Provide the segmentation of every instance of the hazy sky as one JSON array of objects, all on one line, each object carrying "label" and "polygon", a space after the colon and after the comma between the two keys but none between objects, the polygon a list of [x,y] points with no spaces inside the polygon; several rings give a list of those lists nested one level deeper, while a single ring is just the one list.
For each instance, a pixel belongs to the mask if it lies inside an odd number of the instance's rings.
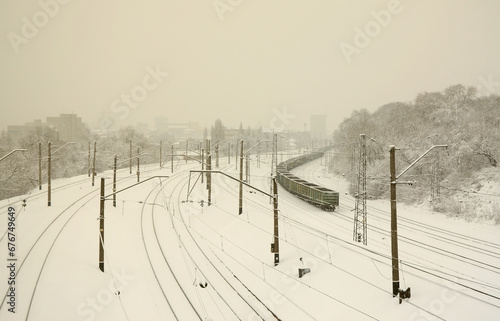
[{"label": "hazy sky", "polygon": [[0,128],[64,113],[76,113],[91,126],[97,126],[100,116],[119,125],[149,122],[152,126],[155,116],[167,117],[172,122],[198,121],[203,125],[210,125],[218,118],[231,127],[243,125],[293,129],[302,129],[311,114],[326,114],[331,131],[355,109],[365,108],[371,111],[388,102],[413,100],[420,91],[440,91],[456,83],[479,87],[481,94],[500,93],[500,0],[445,1],[282,0],[138,0],[134,1],[122,0],[34,0],[12,1],[2,0],[0,4],[0,104],[2,113]]}]

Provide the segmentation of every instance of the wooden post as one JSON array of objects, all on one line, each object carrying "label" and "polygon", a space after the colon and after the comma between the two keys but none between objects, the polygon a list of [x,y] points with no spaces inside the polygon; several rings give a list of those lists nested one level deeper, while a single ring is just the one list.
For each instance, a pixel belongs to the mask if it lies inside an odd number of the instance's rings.
[{"label": "wooden post", "polygon": [[159,158],[160,168],[162,168],[162,140],[160,140],[160,154]]},{"label": "wooden post", "polygon": [[273,177],[273,184],[274,206],[274,243],[272,244],[272,248],[274,255],[274,266],[278,265],[279,261],[279,243],[278,212],[278,197],[277,186],[276,177]]},{"label": "wooden post", "polygon": [[399,291],[399,268],[398,251],[397,228],[397,216],[396,193],[396,177],[395,154],[395,146],[391,145],[390,148],[390,190],[391,212],[391,242],[392,264],[392,279],[393,297],[397,296]]},{"label": "wooden post", "polygon": [[140,180],[140,165],[139,150],[139,146],[137,149],[137,182],[141,181]]},{"label": "wooden post", "polygon": [[[211,153],[210,141],[208,138],[206,141],[206,154],[207,170],[208,168],[208,158]],[[208,177],[209,173],[206,173],[206,187],[208,190]]]},{"label": "wooden post", "polygon": [[89,140],[88,145],[88,177],[90,177],[91,173],[91,143]]},{"label": "wooden post", "polygon": [[[204,165],[205,161],[204,156],[204,148],[202,148],[201,151],[201,169],[204,170]],[[201,182],[203,185],[204,176],[202,172],[201,177]]]},{"label": "wooden post", "polygon": [[43,189],[42,188],[41,182],[42,180],[41,168],[42,160],[42,153],[41,149],[42,144],[43,143],[39,142],[38,151],[39,156],[38,160],[39,170],[39,178],[38,183],[39,181],[39,190]]},{"label": "wooden post", "polygon": [[242,182],[243,178],[243,146],[244,142],[242,139],[240,145],[241,145],[240,150],[240,173],[239,180],[240,178],[239,189],[239,215],[243,214],[242,213],[243,193],[243,186]]},{"label": "wooden post", "polygon": [[129,143],[130,147],[129,152],[129,167],[130,171],[129,174],[132,174],[132,140],[130,140]]},{"label": "wooden post", "polygon": [[247,183],[251,183],[249,181],[249,153],[247,150],[247,155],[245,155],[245,164],[246,162],[245,169],[245,180]]},{"label": "wooden post", "polygon": [[174,152],[174,146],[172,143],[171,148],[171,173],[173,173],[173,168]]},{"label": "wooden post", "polygon": [[94,148],[93,159],[92,176],[92,186],[94,186],[95,176],[96,172],[95,171],[96,152],[96,141],[94,141]]},{"label": "wooden post", "polygon": [[219,144],[217,144],[215,145],[216,159],[216,168],[219,168]]},{"label": "wooden post", "polygon": [[185,159],[185,163],[187,163],[188,157],[187,158],[188,152],[188,140],[186,140],[186,148]]},{"label": "wooden post", "polygon": [[[208,192],[208,206],[212,205],[211,204],[211,185],[212,187],[211,180],[211,173],[207,173]],[[207,169],[210,170],[211,170],[211,157],[210,153],[207,157]]]},{"label": "wooden post", "polygon": [[113,206],[116,207],[116,193],[115,195],[116,189],[116,180],[117,162],[117,155],[115,155],[114,158],[113,176]]},{"label": "wooden post", "polygon": [[101,177],[100,198],[100,214],[99,218],[100,222],[99,233],[100,233],[99,246],[99,268],[103,273],[104,271],[104,205],[105,179]]},{"label": "wooden post", "polygon": [[48,142],[48,206],[51,206],[51,142]]},{"label": "wooden post", "polygon": [[232,143],[228,142],[228,164],[230,164],[230,158],[231,144]]}]

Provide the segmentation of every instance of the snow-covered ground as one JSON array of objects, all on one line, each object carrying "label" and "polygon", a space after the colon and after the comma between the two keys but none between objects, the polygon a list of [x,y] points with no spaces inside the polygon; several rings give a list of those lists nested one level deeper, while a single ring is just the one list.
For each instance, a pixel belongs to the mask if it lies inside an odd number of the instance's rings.
[{"label": "snow-covered ground", "polygon": [[[99,177],[106,177],[106,195],[111,194],[111,172],[98,176],[94,187],[86,175],[53,182],[52,206],[47,208],[47,186],[26,196],[0,202],[0,220],[3,231],[7,231],[9,205],[16,209],[15,290],[9,291],[8,233],[2,234],[0,244],[4,263],[0,273],[0,291],[2,298],[0,320],[345,320],[500,320],[500,227],[484,223],[468,223],[418,208],[398,205],[400,275],[402,288],[411,287],[412,298],[400,304],[392,295],[390,244],[389,201],[368,201],[368,246],[352,241],[354,200],[345,193],[347,186],[343,180],[327,174],[319,159],[295,170],[296,175],[339,191],[341,206],[334,212],[325,212],[302,201],[279,188],[279,227],[280,243],[279,264],[275,267],[271,244],[273,240],[273,210],[270,197],[244,186],[243,213],[238,215],[238,182],[219,174],[212,174],[212,204],[207,206],[206,178],[202,184],[198,173],[188,171],[201,168],[197,163],[178,161],[172,174],[169,168],[160,169],[158,165],[141,166],[141,181],[151,176],[166,175],[170,178],[155,178],[119,193],[116,208],[107,199],[105,209],[105,274],[98,269],[99,232]],[[255,160],[251,164],[251,184],[263,191],[270,191],[270,159],[261,156],[259,167]],[[118,190],[136,183],[135,168],[132,175],[125,169],[118,172]],[[234,177],[239,175],[234,164],[221,157],[221,170]],[[299,279],[298,269],[308,267],[312,271]],[[15,313],[9,312],[10,304],[12,291],[15,295]],[[27,199],[26,207],[22,207],[22,198]]]}]

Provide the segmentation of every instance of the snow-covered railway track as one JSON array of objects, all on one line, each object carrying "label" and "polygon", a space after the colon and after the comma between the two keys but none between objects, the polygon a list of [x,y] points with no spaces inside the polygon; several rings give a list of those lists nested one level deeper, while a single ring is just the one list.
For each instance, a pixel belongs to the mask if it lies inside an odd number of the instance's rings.
[{"label": "snow-covered railway track", "polygon": [[[409,218],[402,216],[398,217],[398,226],[402,228],[406,228],[413,231],[425,234],[429,237],[440,242],[447,243],[454,245],[461,249],[465,248],[496,258],[500,258],[500,244],[466,235],[450,230],[446,230]],[[318,169],[322,166],[315,161],[304,165],[298,169],[305,179],[312,181],[318,184],[324,184],[324,182],[319,181],[317,175],[322,172]],[[386,210],[380,209],[370,205],[368,208],[370,218],[377,219],[383,222],[390,222],[390,213]],[[354,203],[354,198],[347,196],[343,197]]]},{"label": "snow-covered railway track", "polygon": [[[376,320],[377,318],[371,315],[355,304],[354,305],[339,299],[336,294],[329,291],[325,292],[319,287],[313,286],[306,281],[295,280],[288,275],[289,271],[285,272],[269,266],[267,267],[279,276],[279,280],[275,280],[271,283],[264,275],[259,275],[253,271],[248,270],[254,277],[262,282],[262,286],[269,287],[284,299],[290,303],[289,310],[298,309],[294,314],[294,318],[298,318],[299,314],[302,318],[314,320],[318,318],[321,319],[316,312],[309,305],[305,305],[293,295],[291,296],[277,285],[287,285],[282,283],[285,279],[288,283],[293,281],[297,286],[302,284],[304,290],[311,294],[321,295],[332,302],[338,308],[345,309],[359,318]],[[267,196],[257,200],[252,197],[253,194],[244,195],[244,207],[243,214],[248,217],[239,217],[242,224],[250,226],[249,229],[253,230],[258,234],[266,234],[271,237],[270,229],[263,229],[261,225],[256,225],[249,221],[256,221],[252,214],[257,214],[267,216],[272,223],[272,214],[269,207],[264,205],[268,200]],[[242,244],[237,244],[227,240],[231,244],[231,248],[235,247],[242,256],[248,257],[249,262],[256,261],[264,266],[268,265],[255,254],[250,253],[248,247]],[[217,178],[217,186],[230,194],[234,194],[235,188],[226,177],[222,176]],[[263,176],[259,176],[259,183],[254,180],[254,184],[262,190],[266,190],[270,186],[265,186],[270,182]],[[297,245],[289,238],[284,237],[281,230],[280,242],[284,242],[293,248]],[[222,249],[221,254],[238,264],[242,264],[228,253],[230,252]],[[311,249],[311,253],[303,252],[305,255],[312,254],[315,249]],[[221,250],[217,244],[213,243],[213,247]],[[287,259],[286,266],[290,265],[290,258]],[[280,218],[280,226],[284,219]],[[226,215],[231,216],[230,212],[226,212]],[[245,265],[242,269],[248,269]],[[219,233],[217,230],[213,233]],[[281,198],[279,203],[282,204]],[[219,235],[223,238],[222,234]]]},{"label": "snow-covered railway track", "polygon": [[[472,286],[483,284],[486,288],[481,286],[476,290],[489,292],[492,287],[497,290],[497,294],[489,293],[493,297],[497,297],[500,289],[498,285],[494,286],[488,282],[492,275],[500,275],[499,261],[500,257],[500,245],[495,243],[451,231],[441,229],[400,215],[398,225],[402,232],[399,233],[400,243],[407,244],[409,248],[400,251],[410,258],[405,263],[413,263],[414,267],[423,268],[428,267],[430,271],[440,274],[445,271],[448,276],[454,274],[462,281],[470,281]],[[389,226],[390,216],[388,212],[369,206],[368,211],[369,219],[372,223],[370,229],[374,232],[379,234],[379,238],[386,239],[390,237],[389,231],[380,227],[382,225]],[[321,166],[316,162],[305,164],[301,170],[306,179],[314,180],[321,184],[316,178],[320,171],[316,170]],[[456,264],[464,264],[484,270],[487,275],[480,273],[474,276],[465,271],[456,272]],[[430,259],[428,255],[416,255],[410,248],[414,248],[424,250],[432,254],[437,254],[441,257],[446,258],[446,262],[434,258]],[[347,211],[340,211],[335,215],[348,223],[352,223],[352,217],[344,213]],[[355,201],[350,197],[346,196],[351,201]],[[308,167],[313,169],[304,170]],[[419,262],[426,265],[421,266]]]},{"label": "snow-covered railway track", "polygon": [[[227,269],[210,247],[208,248],[200,246],[200,238],[206,246],[206,240],[192,229],[189,222],[186,222],[185,218],[191,215],[188,207],[190,203],[184,204],[184,194],[187,187],[187,181],[184,184],[176,186],[171,195],[169,208],[173,226],[181,247],[191,249],[185,252],[197,270],[199,270],[203,278],[211,288],[205,289],[215,291],[215,296],[219,297],[227,308],[225,312],[219,306],[217,309],[220,314],[217,319],[223,318],[227,320],[229,316],[235,317],[240,320],[255,319],[269,320],[271,318],[279,319],[269,308],[265,307],[256,295],[250,291],[249,287],[242,282],[233,274],[229,270],[229,275],[220,269]],[[176,203],[172,196],[175,192],[176,196]],[[173,215],[176,211],[175,221]],[[222,263],[222,267],[216,263]],[[216,179],[212,175],[212,180]],[[193,233],[197,234],[196,238]]]},{"label": "snow-covered railway track", "polygon": [[[498,282],[500,274],[498,244],[452,231],[443,230],[431,225],[401,216],[398,220],[402,232],[399,236],[401,262],[406,272],[420,278],[455,290],[461,289],[459,293],[497,308],[500,308],[500,286]],[[368,207],[368,213],[370,225],[369,232],[372,236],[369,241],[371,249],[377,251],[379,258],[388,257],[388,250],[390,234],[388,230],[390,216],[388,212]],[[335,213],[331,213],[331,218],[314,215],[314,219],[326,225],[342,225],[345,232],[352,234],[352,208],[342,203],[340,209]],[[317,178],[319,165],[317,161],[315,163],[307,164],[298,169],[305,179],[321,183]],[[384,259],[384,265],[388,265],[389,260]],[[319,227],[319,234],[324,233],[323,229]],[[381,228],[380,225],[386,225],[387,229]],[[353,202],[351,197],[345,197]],[[382,255],[381,251],[387,253]]]},{"label": "snow-covered railway track", "polygon": [[[29,227],[29,233],[23,233],[18,237],[24,239],[32,239],[32,243],[28,245],[17,262],[16,273],[16,280],[22,280],[21,285],[17,289],[21,286],[21,292],[17,300],[28,304],[23,304],[21,309],[17,309],[17,317],[23,314],[24,320],[28,320],[32,314],[33,307],[37,309],[36,316],[44,308],[37,304],[36,295],[39,288],[39,283],[44,280],[43,275],[45,271],[47,263],[50,263],[49,257],[60,236],[66,229],[69,223],[79,214],[83,213],[86,206],[99,197],[99,187],[93,187],[92,189],[68,205],[60,209],[55,206],[51,208],[55,211],[52,216],[43,226],[36,225],[25,226],[27,231]],[[58,196],[57,192],[67,192],[69,189],[80,186],[84,182],[89,181],[86,179],[62,185],[57,188],[53,189],[54,196]],[[7,311],[6,302],[9,292],[9,287],[6,288],[0,307],[0,317]],[[134,175],[117,179],[117,182],[123,182],[128,180],[135,179]],[[7,230],[0,240],[0,245],[6,246],[4,237],[7,233]],[[46,195],[46,194],[37,195],[32,201]],[[112,186],[112,182],[108,182],[105,186],[109,188]],[[0,293],[4,293],[3,284],[0,287]],[[26,221],[21,225],[26,225],[31,222]],[[29,265],[28,270],[22,268]],[[38,237],[32,234],[38,232]],[[21,212],[19,210],[18,219]]]},{"label": "snow-covered railway track", "polygon": [[[200,313],[193,304],[184,287],[179,280],[164,252],[157,233],[154,216],[154,205],[151,208],[149,217],[145,216],[147,202],[153,192],[156,192],[154,187],[145,198],[141,210],[140,227],[143,244],[149,264],[160,289],[171,313],[171,317],[175,318],[175,320],[202,320]],[[151,204],[156,204],[156,200],[161,191],[168,184],[166,184],[157,191],[153,201]]]},{"label": "snow-covered railway track", "polygon": [[[85,194],[72,203],[63,210],[53,219],[49,223],[42,231],[30,247],[26,254],[22,259],[17,269],[16,279],[23,279],[23,283],[28,284],[32,283],[33,285],[31,292],[23,295],[23,299],[30,303],[29,304],[26,310],[18,313],[25,313],[25,320],[29,319],[30,314],[39,281],[40,281],[46,263],[49,257],[53,247],[60,235],[67,225],[84,206],[94,199],[94,197],[98,195],[98,190],[96,189]],[[34,252],[35,246],[43,247],[42,242],[39,242],[43,239],[46,242],[45,247],[50,244],[49,248],[44,251],[37,248],[37,253],[46,253],[40,258],[34,258],[31,264],[40,266],[37,270],[37,275],[31,275],[32,282],[27,281],[30,276],[28,275],[20,274],[24,265],[30,259],[30,255]],[[0,304],[0,315],[6,313],[5,305],[8,293],[8,288]],[[63,226],[57,226],[57,224],[61,225]]]}]

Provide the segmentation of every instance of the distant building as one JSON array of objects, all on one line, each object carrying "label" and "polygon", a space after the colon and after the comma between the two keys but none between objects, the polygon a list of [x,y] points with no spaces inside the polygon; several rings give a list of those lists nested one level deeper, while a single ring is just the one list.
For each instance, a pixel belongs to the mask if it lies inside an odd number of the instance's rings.
[{"label": "distant building", "polygon": [[86,138],[87,133],[87,129],[81,118],[74,114],[61,114],[57,117],[47,117],[47,124],[52,127],[57,131],[59,140],[68,142],[73,141],[78,141]]},{"label": "distant building", "polygon": [[33,122],[22,125],[9,125],[7,128],[7,136],[15,142],[31,132],[35,132],[45,126],[52,127],[56,132],[58,136],[57,138],[62,141],[77,141],[87,138],[88,130],[86,126],[76,114],[62,114],[57,117],[47,117],[47,120],[44,124],[41,120],[34,120]]},{"label": "distant building", "polygon": [[325,115],[311,115],[310,120],[310,133],[311,139],[316,140],[322,140],[326,139],[326,122],[327,116]]},{"label": "distant building", "polygon": [[166,117],[158,117],[156,118],[155,119],[155,128],[158,134],[163,134],[168,132],[169,127],[168,118]]},{"label": "distant building", "polygon": [[39,120],[34,120],[34,121],[30,123],[26,123],[25,125],[8,125],[7,128],[7,137],[15,141],[19,140],[21,138],[27,134],[31,131],[36,131],[37,128],[41,128],[44,124]]},{"label": "distant building", "polygon": [[168,118],[166,117],[156,117],[155,120],[155,128],[151,133],[155,136],[160,136],[167,135],[178,139],[185,138],[198,138],[202,137],[202,133],[201,128],[198,122],[194,122],[192,121],[184,123],[169,123]]}]

